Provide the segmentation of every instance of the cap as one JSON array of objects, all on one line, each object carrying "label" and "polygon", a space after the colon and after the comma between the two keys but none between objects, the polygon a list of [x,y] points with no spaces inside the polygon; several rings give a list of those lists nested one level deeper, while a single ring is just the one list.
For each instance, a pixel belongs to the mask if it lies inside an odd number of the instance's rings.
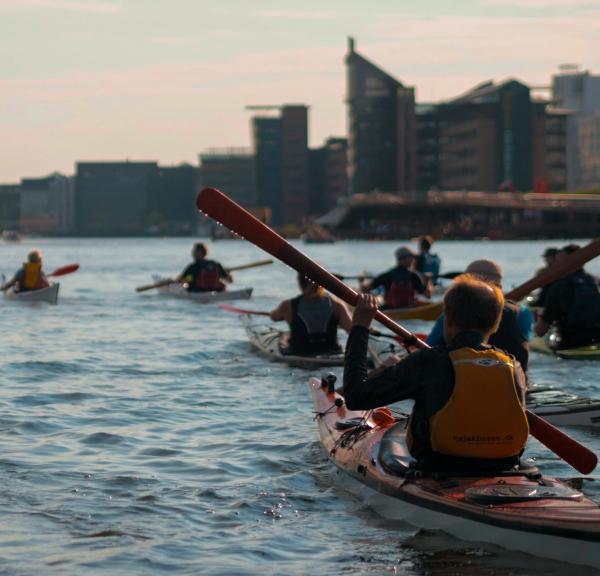
[{"label": "cap", "polygon": [[492,260],[482,259],[471,262],[466,268],[465,273],[479,276],[485,279],[501,285],[502,279],[502,268]]},{"label": "cap", "polygon": [[404,246],[399,248],[395,251],[395,256],[397,259],[401,259],[409,257],[416,257],[415,253],[410,250],[410,248]]},{"label": "cap", "polygon": [[544,252],[542,256],[545,258],[555,256],[560,251],[556,248],[552,247],[551,248],[547,248]]}]

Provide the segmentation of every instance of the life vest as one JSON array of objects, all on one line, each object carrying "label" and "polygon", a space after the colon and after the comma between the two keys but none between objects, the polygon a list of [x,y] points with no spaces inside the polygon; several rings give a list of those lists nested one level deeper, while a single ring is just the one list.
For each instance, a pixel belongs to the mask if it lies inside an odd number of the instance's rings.
[{"label": "life vest", "polygon": [[430,274],[433,281],[435,282],[439,274],[441,261],[438,255],[429,253],[422,253],[418,256],[417,263],[418,263],[417,268],[420,273],[425,274]]},{"label": "life vest", "polygon": [[226,288],[224,283],[220,279],[219,267],[216,262],[209,260],[204,260],[199,265],[199,270],[195,278],[194,287],[196,291],[222,291]]},{"label": "life vest", "polygon": [[416,293],[414,285],[412,281],[412,273],[407,269],[396,269],[392,271],[392,281],[385,293],[385,302],[386,308],[404,308],[416,305]]},{"label": "life vest", "polygon": [[600,294],[597,283],[595,278],[584,272],[576,272],[569,277],[567,281],[573,287],[573,291],[566,319],[566,327],[567,331],[572,332],[583,331],[592,333],[598,338],[600,338]]},{"label": "life vest", "polygon": [[503,310],[500,324],[497,331],[488,340],[489,344],[504,351],[513,356],[519,361],[524,371],[527,371],[529,352],[526,339],[522,332],[518,322],[518,318],[519,310],[518,305],[507,301]]},{"label": "life vest", "polygon": [[311,355],[341,351],[338,341],[337,334],[338,321],[333,312],[333,303],[330,297],[326,296],[312,300],[301,295],[291,300],[292,312],[292,320],[290,326],[289,351],[301,355]]},{"label": "life vest", "polygon": [[22,291],[36,290],[44,287],[45,285],[42,279],[41,272],[42,264],[39,262],[28,262],[24,264],[24,271],[22,283],[19,288]]},{"label": "life vest", "polygon": [[447,403],[430,418],[430,436],[432,451],[446,456],[487,460],[502,459],[518,456],[524,448],[529,434],[528,423],[524,407],[520,402],[515,383],[514,366],[510,357],[494,349],[480,350],[462,348],[449,353],[455,375],[454,389]]}]

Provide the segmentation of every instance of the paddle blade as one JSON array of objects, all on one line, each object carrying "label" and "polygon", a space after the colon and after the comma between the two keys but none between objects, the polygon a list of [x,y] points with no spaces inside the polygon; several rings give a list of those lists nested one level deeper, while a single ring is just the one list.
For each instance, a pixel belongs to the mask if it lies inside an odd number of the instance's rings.
[{"label": "paddle blade", "polygon": [[574,468],[583,474],[589,474],[594,470],[597,464],[597,456],[590,450],[575,440],[564,433],[544,419],[527,410],[527,415],[531,434],[554,452]]},{"label": "paddle blade", "polygon": [[58,268],[48,275],[53,277],[66,275],[74,272],[78,270],[80,265],[75,263],[74,264],[66,265],[62,267]]},{"label": "paddle blade", "polygon": [[263,311],[251,310],[239,308],[234,306],[222,303],[223,304],[219,304],[219,308],[229,312],[240,314],[259,315],[266,316],[270,316],[269,312]]}]

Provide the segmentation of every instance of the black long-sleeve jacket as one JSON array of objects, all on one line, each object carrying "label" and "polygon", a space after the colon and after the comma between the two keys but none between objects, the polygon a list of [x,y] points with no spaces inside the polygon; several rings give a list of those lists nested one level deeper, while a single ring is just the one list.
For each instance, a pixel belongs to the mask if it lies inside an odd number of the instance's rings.
[{"label": "black long-sleeve jacket", "polygon": [[[446,404],[453,391],[455,379],[453,367],[449,355],[450,351],[465,347],[481,350],[492,348],[483,343],[483,334],[476,332],[465,332],[458,334],[449,347],[443,346],[420,350],[409,355],[399,363],[386,369],[372,378],[367,378],[368,329],[361,326],[353,326],[347,342],[344,373],[344,394],[347,407],[352,410],[361,410],[373,408],[408,399],[415,400],[410,423],[413,438],[412,455],[419,460],[425,460],[431,456],[430,431],[429,419]],[[526,378],[519,363],[513,358],[515,366],[515,384],[521,401],[525,404]]]}]

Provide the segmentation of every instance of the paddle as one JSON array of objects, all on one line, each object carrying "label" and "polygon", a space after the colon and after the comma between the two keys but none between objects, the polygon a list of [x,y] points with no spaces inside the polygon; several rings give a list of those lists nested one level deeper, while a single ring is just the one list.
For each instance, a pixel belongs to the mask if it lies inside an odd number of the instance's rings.
[{"label": "paddle", "polygon": [[[230,273],[236,271],[244,270],[256,267],[268,265],[273,263],[274,260],[268,259],[266,260],[262,260],[243,265],[241,265],[227,269],[227,272]],[[134,289],[138,292],[141,292],[156,288],[165,286],[179,282],[178,280],[172,279],[165,279],[158,282],[152,284],[140,286]]]},{"label": "paddle", "polygon": [[[213,188],[204,188],[197,197],[197,205],[198,209],[249,241],[325,288],[349,304],[356,305],[358,298],[358,293],[346,285],[332,274],[291,245],[283,238],[221,192]],[[531,434],[580,472],[584,474],[590,473],[596,466],[597,458],[594,453],[538,416],[527,410]],[[428,348],[428,345],[378,310],[375,315],[376,320],[417,347]]]},{"label": "paddle", "polygon": [[341,280],[358,280],[369,279],[373,278],[373,276],[368,274],[356,275],[343,275],[335,273],[334,276]]},{"label": "paddle", "polygon": [[220,308],[226,311],[241,314],[255,315],[270,316],[270,312],[263,311],[251,310],[239,308],[231,305],[225,304],[219,304],[219,308]]},{"label": "paddle", "polygon": [[50,277],[54,277],[66,275],[74,272],[79,269],[80,265],[75,263],[73,264],[67,265],[58,268],[46,276]]}]

